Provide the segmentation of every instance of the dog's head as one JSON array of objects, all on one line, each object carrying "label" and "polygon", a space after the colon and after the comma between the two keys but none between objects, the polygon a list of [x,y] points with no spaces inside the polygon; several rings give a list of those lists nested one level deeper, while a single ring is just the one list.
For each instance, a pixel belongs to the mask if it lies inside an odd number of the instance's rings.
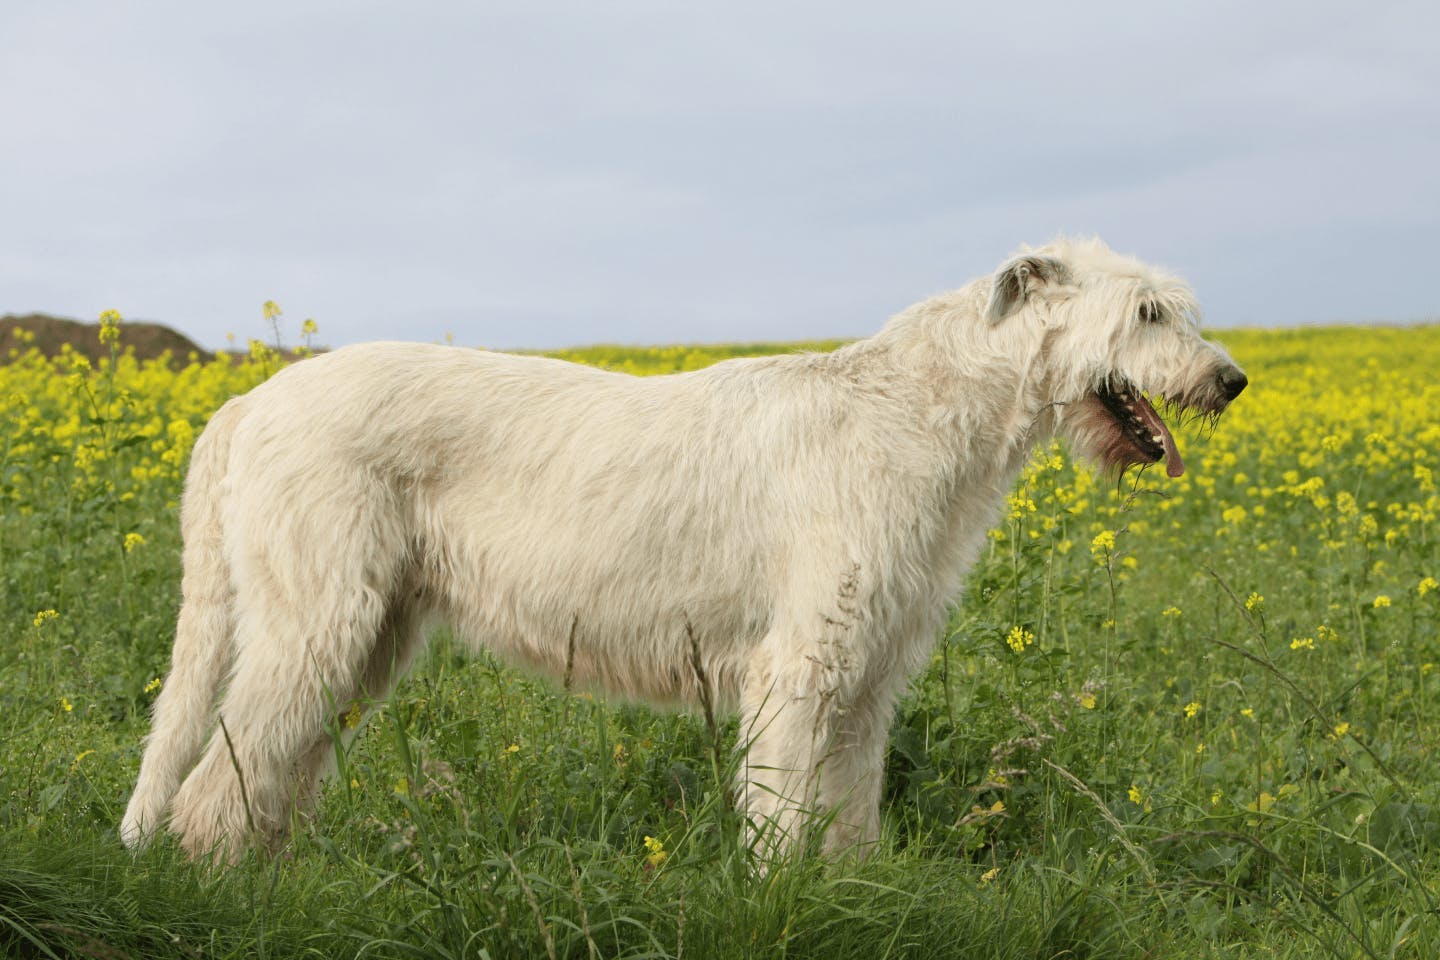
[{"label": "dog's head", "polygon": [[1023,252],[1002,265],[994,277],[983,321],[998,329],[1014,324],[1022,341],[1038,345],[1035,355],[1041,401],[1053,405],[1056,428],[1082,454],[1096,461],[1102,469],[1119,474],[1132,465],[1163,461],[1171,478],[1183,474],[1184,465],[1170,429],[1155,406],[1173,417],[1217,417],[1246,386],[1248,378],[1222,348],[1200,336],[1198,308],[1192,291],[1176,277],[1112,251],[1099,241],[1061,241]]}]

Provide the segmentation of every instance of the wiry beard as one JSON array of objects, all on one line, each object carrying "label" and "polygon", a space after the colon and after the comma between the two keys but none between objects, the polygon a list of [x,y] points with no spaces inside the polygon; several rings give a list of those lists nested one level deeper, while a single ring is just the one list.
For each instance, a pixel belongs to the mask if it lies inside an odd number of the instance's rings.
[{"label": "wiry beard", "polygon": [[1185,468],[1172,430],[1199,423],[1202,434],[1212,432],[1229,401],[1207,390],[1188,395],[1146,397],[1138,388],[1118,377],[1110,377],[1063,410],[1061,417],[1062,427],[1081,455],[1093,461],[1101,473],[1118,479],[1132,466],[1146,466],[1164,461],[1169,477],[1180,477]]}]

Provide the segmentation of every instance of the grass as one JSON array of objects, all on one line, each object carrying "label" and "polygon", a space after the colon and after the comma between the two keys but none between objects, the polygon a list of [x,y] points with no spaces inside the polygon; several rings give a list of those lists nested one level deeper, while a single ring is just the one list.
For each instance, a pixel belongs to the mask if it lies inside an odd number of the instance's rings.
[{"label": "grass", "polygon": [[[896,715],[887,762],[883,844],[863,863],[800,856],[757,873],[729,798],[734,725],[561,692],[438,637],[425,661],[339,758],[340,772],[280,855],[218,871],[188,863],[169,840],[132,860],[114,834],[136,770],[155,679],[164,673],[179,594],[175,506],[188,443],[219,400],[273,370],[274,356],[166,370],[115,355],[94,369],[17,352],[0,374],[0,951],[25,957],[1094,957],[1431,957],[1440,939],[1435,695],[1440,694],[1440,569],[1433,474],[1440,448],[1440,336],[1424,329],[1243,332],[1226,338],[1255,383],[1213,436],[1181,436],[1190,472],[1178,482],[1146,473],[1110,490],[1049,449],[1027,471],[945,634]],[[598,350],[576,358],[637,371],[691,368],[732,349]]]}]

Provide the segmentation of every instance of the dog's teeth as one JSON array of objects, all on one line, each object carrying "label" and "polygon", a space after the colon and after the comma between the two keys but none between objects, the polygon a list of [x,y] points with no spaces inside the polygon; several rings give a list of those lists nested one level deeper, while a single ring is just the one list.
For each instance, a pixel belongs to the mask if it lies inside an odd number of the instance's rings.
[{"label": "dog's teeth", "polygon": [[1163,439],[1162,435],[1158,434],[1152,434],[1151,439],[1158,445],[1163,445]]}]

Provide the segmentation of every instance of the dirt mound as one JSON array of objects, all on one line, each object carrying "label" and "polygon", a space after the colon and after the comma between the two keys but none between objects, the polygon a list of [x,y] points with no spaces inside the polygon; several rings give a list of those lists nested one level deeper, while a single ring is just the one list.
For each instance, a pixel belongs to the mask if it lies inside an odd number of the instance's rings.
[{"label": "dirt mound", "polygon": [[[66,342],[77,352],[90,358],[92,362],[109,355],[109,349],[101,344],[98,337],[99,323],[87,323],[41,314],[14,315],[8,314],[0,318],[0,362],[6,361],[12,348],[23,351],[32,345],[48,356],[57,356]],[[132,350],[138,360],[153,359],[168,351],[176,362],[185,363],[192,352],[202,360],[209,360],[213,355],[182,334],[166,326],[154,323],[122,321],[120,343],[122,350]],[[17,336],[17,331],[26,331],[24,337]]]}]

